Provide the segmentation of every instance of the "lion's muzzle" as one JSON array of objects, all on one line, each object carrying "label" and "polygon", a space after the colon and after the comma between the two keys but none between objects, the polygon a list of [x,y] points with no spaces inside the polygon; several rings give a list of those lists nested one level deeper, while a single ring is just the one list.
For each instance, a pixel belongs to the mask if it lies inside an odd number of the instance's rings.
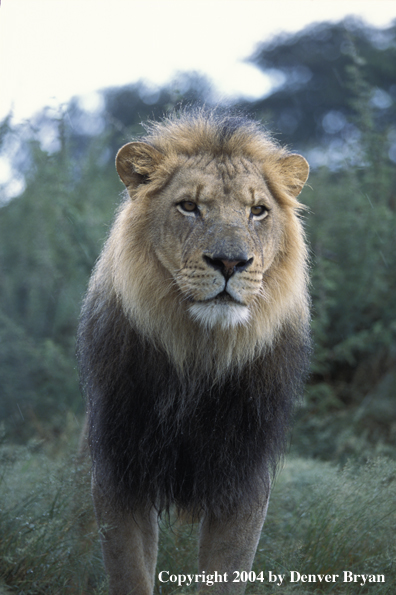
[{"label": "lion's muzzle", "polygon": [[244,271],[253,263],[253,257],[249,257],[244,254],[232,255],[230,256],[222,254],[216,254],[212,256],[203,255],[203,258],[208,265],[221,272],[224,278],[227,280],[235,273]]}]

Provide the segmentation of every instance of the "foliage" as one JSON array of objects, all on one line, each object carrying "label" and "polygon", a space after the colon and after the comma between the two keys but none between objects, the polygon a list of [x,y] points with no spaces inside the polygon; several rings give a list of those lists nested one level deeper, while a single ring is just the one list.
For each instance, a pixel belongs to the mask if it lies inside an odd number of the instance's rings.
[{"label": "foliage", "polygon": [[[396,224],[394,193],[396,174],[394,166],[389,160],[387,134],[378,128],[370,99],[370,86],[365,78],[365,71],[356,60],[349,72],[351,85],[360,92],[352,99],[360,132],[360,145],[356,153],[345,159],[343,169],[336,172],[323,168],[314,171],[310,181],[313,191],[306,190],[302,199],[312,208],[307,224],[312,256],[313,333],[315,341],[314,355],[304,409],[299,414],[299,424],[302,452],[307,452],[303,444],[307,432],[315,436],[311,443],[316,453],[323,458],[344,458],[352,454],[367,457],[367,444],[380,453],[383,444],[393,445],[396,432],[396,416],[394,384],[393,380],[396,372],[396,306],[393,298],[396,288],[395,232]],[[323,439],[327,434],[330,440]]]},{"label": "foliage", "polygon": [[0,585],[7,586],[12,593],[35,595],[72,593],[82,595],[89,581],[96,582],[95,578],[103,575],[96,530],[91,522],[90,532],[85,523],[86,511],[90,499],[88,477],[75,461],[62,459],[61,463],[52,461],[37,445],[33,444],[29,447],[2,446],[0,453],[2,464],[2,475],[0,483],[1,500],[0,521]]},{"label": "foliage", "polygon": [[[48,155],[34,140],[30,144],[31,166],[28,173],[27,187],[24,193],[1,208],[0,216],[0,268],[1,272],[0,299],[1,304],[0,323],[1,340],[0,345],[1,365],[0,386],[1,394],[0,411],[2,419],[12,421],[11,430],[23,439],[55,414],[59,417],[67,407],[81,412],[82,402],[79,391],[74,354],[74,344],[81,299],[85,290],[87,279],[106,234],[105,222],[109,220],[114,210],[114,202],[120,189],[116,175],[110,177],[100,166],[100,155],[107,141],[103,138],[92,147],[81,164],[70,155],[70,142],[63,140],[61,150]],[[63,126],[62,120],[56,125]]]},{"label": "foliage", "polygon": [[[262,569],[284,574],[288,577],[291,570],[296,570],[302,574],[338,574],[341,578],[335,583],[298,584],[301,593],[356,593],[356,585],[342,582],[343,570],[349,570],[357,574],[386,574],[386,582],[359,587],[359,593],[391,594],[395,578],[391,551],[393,547],[390,536],[396,523],[395,494],[395,463],[384,459],[377,459],[363,466],[348,465],[341,471],[328,464],[290,458],[274,489],[263,534],[261,538],[255,564],[257,570]],[[281,593],[295,592],[296,583],[285,583]],[[263,593],[270,592],[273,586],[266,584]]]},{"label": "foliage", "polygon": [[341,154],[344,144],[354,143],[359,134],[359,128],[353,120],[360,111],[356,111],[353,101],[359,94],[359,89],[350,84],[350,70],[355,64],[357,59],[364,72],[370,91],[370,101],[374,111],[377,124],[385,129],[390,125],[394,126],[396,106],[396,24],[386,29],[376,29],[352,18],[339,23],[317,23],[293,35],[283,35],[261,45],[250,60],[266,72],[270,72],[278,84],[278,88],[268,96],[257,101],[252,106],[257,113],[271,121],[271,129],[281,133],[284,141],[295,146],[324,146],[334,142]]},{"label": "foliage", "polygon": [[[267,581],[268,571],[286,575],[281,593],[294,592],[296,585],[289,582],[291,569],[305,574],[332,573],[342,575],[344,570],[368,574],[385,574],[386,582],[359,587],[359,592],[380,595],[391,594],[396,577],[393,562],[395,552],[394,532],[396,527],[396,464],[386,459],[375,460],[363,467],[346,466],[342,471],[329,464],[291,457],[274,486],[265,529],[260,541],[254,567],[257,576],[263,570],[265,581],[248,584],[247,593],[272,593],[275,586]],[[3,473],[0,488],[1,509],[0,514],[0,586],[20,594],[38,595],[63,593],[100,595],[106,587],[89,492],[89,477],[84,462],[72,461],[66,451],[61,462],[50,457],[43,447],[33,443],[28,447],[3,445],[0,449]],[[166,570],[173,574],[190,573],[197,571],[197,526],[162,523],[160,534],[160,547],[157,571]],[[298,585],[302,593],[355,593],[356,585],[340,582],[335,583]],[[155,592],[164,595],[180,591],[170,584],[157,584]],[[183,592],[196,591],[193,587]]]}]

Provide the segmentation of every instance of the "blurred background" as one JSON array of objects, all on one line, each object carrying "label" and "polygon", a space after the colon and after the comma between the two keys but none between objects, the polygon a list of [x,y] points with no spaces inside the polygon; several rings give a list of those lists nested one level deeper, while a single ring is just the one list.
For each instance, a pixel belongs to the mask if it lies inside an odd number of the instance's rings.
[{"label": "blurred background", "polygon": [[[104,242],[123,190],[113,164],[118,147],[143,133],[142,123],[186,104],[226,105],[240,109],[263,122],[281,143],[304,155],[311,165],[311,177],[300,198],[310,209],[304,221],[311,251],[314,353],[309,382],[293,429],[290,458],[312,477],[322,477],[323,469],[362,466],[373,459],[396,460],[396,1],[256,0],[131,0],[95,1],[3,0],[0,10],[0,414],[3,458],[21,480],[13,479],[6,489],[10,502],[29,485],[40,485],[38,471],[75,452],[85,408],[79,389],[75,358],[75,337],[81,301],[92,268]],[[23,543],[14,539],[21,527],[11,523],[0,557],[0,583],[21,593],[65,592],[34,589],[30,580],[32,541],[43,538],[27,528]],[[386,521],[395,528],[394,507]],[[69,480],[60,466],[62,479],[62,491]],[[16,589],[26,581],[31,591]],[[60,560],[56,558],[54,569],[58,577]],[[5,521],[17,518],[15,510]]]}]

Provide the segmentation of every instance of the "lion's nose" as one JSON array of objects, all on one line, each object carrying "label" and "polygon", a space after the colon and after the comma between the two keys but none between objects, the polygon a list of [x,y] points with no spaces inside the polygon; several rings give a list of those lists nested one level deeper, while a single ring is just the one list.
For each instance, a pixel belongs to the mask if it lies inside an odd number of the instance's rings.
[{"label": "lion's nose", "polygon": [[216,254],[210,257],[204,254],[204,260],[211,266],[217,270],[219,270],[225,278],[225,279],[229,279],[235,272],[241,272],[245,270],[253,261],[253,257],[249,258],[245,255],[237,255],[230,257],[223,255],[219,254],[219,255]]}]

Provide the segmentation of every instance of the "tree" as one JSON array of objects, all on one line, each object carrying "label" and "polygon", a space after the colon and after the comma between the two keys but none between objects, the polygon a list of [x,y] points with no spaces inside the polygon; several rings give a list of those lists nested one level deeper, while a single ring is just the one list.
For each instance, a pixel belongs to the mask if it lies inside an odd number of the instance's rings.
[{"label": "tree", "polygon": [[322,23],[313,25],[294,35],[283,35],[261,45],[251,60],[261,69],[272,74],[279,82],[277,88],[268,96],[252,104],[252,109],[265,118],[272,121],[271,127],[282,134],[282,140],[300,147],[326,146],[336,139],[340,151],[341,145],[354,139],[359,132],[355,124],[357,112],[353,104],[359,97],[359,90],[351,82],[350,70],[358,60],[371,91],[370,99],[376,124],[382,130],[394,125],[396,113],[396,24],[386,29],[375,29],[353,19],[347,19],[337,24]]}]

